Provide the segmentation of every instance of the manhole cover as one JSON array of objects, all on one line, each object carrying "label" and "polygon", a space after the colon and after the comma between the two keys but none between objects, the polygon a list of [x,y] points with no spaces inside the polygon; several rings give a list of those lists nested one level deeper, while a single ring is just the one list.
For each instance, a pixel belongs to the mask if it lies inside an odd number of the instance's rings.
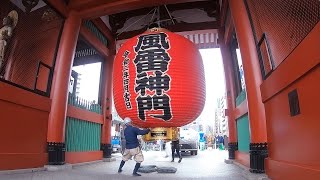
[{"label": "manhole cover", "polygon": [[154,165],[144,165],[146,166],[141,166],[138,170],[138,172],[144,173],[148,173],[155,172],[157,171],[157,167]]},{"label": "manhole cover", "polygon": [[172,167],[157,167],[156,171],[159,173],[176,173],[177,169],[178,168]]}]

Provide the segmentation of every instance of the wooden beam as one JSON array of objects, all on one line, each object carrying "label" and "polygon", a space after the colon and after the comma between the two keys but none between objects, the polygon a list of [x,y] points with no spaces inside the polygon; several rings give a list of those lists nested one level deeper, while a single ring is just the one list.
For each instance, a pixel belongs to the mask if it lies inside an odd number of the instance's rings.
[{"label": "wooden beam", "polygon": [[120,0],[70,0],[69,4],[68,5],[71,9],[80,10],[81,10],[94,7],[97,6],[103,5],[103,4],[115,2]]},{"label": "wooden beam", "polygon": [[100,62],[103,62],[105,58],[104,58],[97,54],[89,56],[78,57],[74,58],[74,61],[73,66],[76,66],[88,64]]},{"label": "wooden beam", "polygon": [[209,21],[211,22],[207,22],[191,23],[181,23],[167,27],[167,29],[173,32],[191,31],[198,30],[215,29],[217,29],[219,27],[217,21]]},{"label": "wooden beam", "polygon": [[88,43],[92,45],[100,54],[103,57],[108,57],[110,54],[110,52],[108,48],[101,42],[98,39],[90,30],[83,25],[82,24],[80,31],[80,33]]},{"label": "wooden beam", "polygon": [[69,12],[67,7],[63,1],[61,0],[45,0],[45,2],[51,6],[52,6],[52,8],[56,10],[58,12],[64,17],[67,17],[68,16],[68,12]]},{"label": "wooden beam", "polygon": [[[194,9],[203,9],[209,7],[213,9],[217,9],[217,5],[218,5],[216,1],[197,1],[195,2],[190,2],[175,4],[167,4],[167,7],[170,12],[179,10]],[[117,13],[116,16],[125,17],[129,17],[136,16],[145,15],[153,9],[155,7],[147,7],[145,8],[144,8],[128,11]],[[164,8],[163,6],[159,8],[162,8],[165,12],[164,14],[168,15],[168,14]],[[161,12],[161,9],[160,10]]]},{"label": "wooden beam", "polygon": [[[84,0],[87,1],[86,7],[85,5],[80,6],[76,6],[76,4],[75,3],[72,7],[71,5],[70,8],[78,10],[83,18],[88,19],[93,19],[106,15],[114,14],[127,11],[144,8],[158,6],[166,4],[173,4],[190,2],[199,1],[207,1],[205,0],[121,0],[113,1],[106,3],[105,1],[99,0],[100,3],[95,3],[96,0]],[[90,6],[90,4],[94,4],[94,6]]]},{"label": "wooden beam", "polygon": [[221,7],[220,16],[219,14],[220,25],[221,27],[225,26],[225,22],[228,11],[228,1],[226,0],[222,0],[222,4],[220,5]]},{"label": "wooden beam", "polygon": [[[131,1],[135,1],[136,2],[137,0],[100,0],[71,0],[68,5],[71,9],[79,10],[83,10],[89,8],[100,6],[106,4],[108,4],[116,2],[126,3]],[[175,4],[179,3],[196,2],[200,2],[205,1],[209,2],[209,0],[165,0],[166,3],[164,4]],[[160,3],[155,3],[158,4]],[[162,1],[164,0],[160,0]],[[147,3],[146,1],[145,3]],[[162,3],[161,5],[163,5]]]},{"label": "wooden beam", "polygon": [[[219,27],[219,25],[217,21],[212,21],[210,22],[192,23],[181,23],[174,25],[173,25],[166,27],[165,28],[173,32],[193,31],[199,30],[214,29],[218,29]],[[117,37],[117,40],[127,39],[135,36],[142,33],[146,30],[146,28],[142,28],[142,29],[126,32],[125,32],[121,34]]]},{"label": "wooden beam", "polygon": [[109,47],[107,48],[111,48],[115,42],[115,39],[112,34],[111,31],[100,18],[98,18],[91,21],[96,25],[96,26],[103,34],[108,39],[108,43],[110,43]]}]

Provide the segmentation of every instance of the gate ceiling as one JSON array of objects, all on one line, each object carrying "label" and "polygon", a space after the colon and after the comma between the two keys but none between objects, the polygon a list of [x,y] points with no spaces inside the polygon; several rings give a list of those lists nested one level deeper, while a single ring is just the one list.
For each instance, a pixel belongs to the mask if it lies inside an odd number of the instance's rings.
[{"label": "gate ceiling", "polygon": [[[221,5],[221,1],[217,0],[136,0],[107,0],[109,1],[101,0],[70,0],[66,1],[69,9],[74,9],[80,12],[82,16],[88,19],[100,18],[108,26],[116,40],[128,39],[145,31],[151,23],[159,23],[161,27],[165,28],[173,32],[181,32],[214,29],[219,28],[219,21]],[[208,35],[208,39],[215,37],[213,36]],[[197,39],[196,34],[192,39]]]}]

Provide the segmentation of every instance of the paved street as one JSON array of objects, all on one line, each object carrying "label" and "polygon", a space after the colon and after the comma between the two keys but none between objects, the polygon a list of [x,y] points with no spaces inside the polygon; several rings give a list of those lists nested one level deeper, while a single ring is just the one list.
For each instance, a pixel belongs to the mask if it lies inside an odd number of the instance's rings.
[{"label": "paved street", "polygon": [[151,173],[141,173],[142,177],[134,177],[131,175],[135,163],[132,159],[126,163],[121,174],[117,174],[117,170],[121,159],[121,154],[113,154],[117,161],[109,162],[100,162],[89,165],[76,166],[69,170],[65,170],[53,172],[43,171],[30,173],[16,174],[0,175],[0,180],[105,180],[122,180],[134,178],[135,179],[154,179],[159,180],[166,179],[203,179],[210,180],[214,179],[221,180],[242,180],[246,179],[242,175],[242,169],[235,165],[231,164],[225,164],[224,160],[227,156],[227,151],[211,150],[204,151],[199,151],[197,156],[184,155],[181,163],[178,163],[178,158],[175,159],[176,162],[171,162],[171,157],[165,158],[165,152],[153,151],[144,152],[145,160],[141,165],[147,165],[166,166],[177,167],[177,172],[173,174],[164,174],[155,172]]}]

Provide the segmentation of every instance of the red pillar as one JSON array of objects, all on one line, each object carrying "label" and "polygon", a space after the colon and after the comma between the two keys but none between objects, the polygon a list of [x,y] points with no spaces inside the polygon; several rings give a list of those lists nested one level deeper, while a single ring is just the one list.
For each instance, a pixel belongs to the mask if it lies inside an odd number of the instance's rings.
[{"label": "red pillar", "polygon": [[81,23],[81,18],[74,12],[70,12],[70,13],[64,24],[64,26],[60,42],[54,70],[54,76],[52,89],[51,94],[52,103],[51,104],[51,109],[48,121],[48,132],[47,136],[49,159],[49,164],[64,164],[64,154],[65,128],[65,124],[67,109],[67,102],[69,81],[77,42]]},{"label": "red pillar", "polygon": [[111,136],[112,116],[112,84],[113,64],[114,56],[110,56],[106,59],[104,63],[103,74],[103,84],[102,105],[103,111],[104,123],[102,127],[101,141],[103,153],[103,157],[106,158],[110,158],[111,156]]},{"label": "red pillar", "polygon": [[229,0],[230,8],[234,23],[239,45],[242,59],[247,94],[248,110],[250,126],[251,143],[260,143],[267,142],[266,121],[264,107],[261,96],[260,90],[260,86],[262,82],[262,79],[256,47],[250,23],[244,2],[241,0]]},{"label": "red pillar", "polygon": [[237,143],[237,133],[236,122],[234,114],[235,106],[235,97],[234,80],[232,64],[232,59],[231,55],[230,48],[226,43],[223,37],[224,37],[224,31],[220,29],[219,32],[219,45],[223,61],[225,79],[227,98],[227,113],[226,115],[228,119],[229,137],[229,142],[228,146],[229,150],[229,159],[235,159],[235,150],[236,152],[238,146]]}]

